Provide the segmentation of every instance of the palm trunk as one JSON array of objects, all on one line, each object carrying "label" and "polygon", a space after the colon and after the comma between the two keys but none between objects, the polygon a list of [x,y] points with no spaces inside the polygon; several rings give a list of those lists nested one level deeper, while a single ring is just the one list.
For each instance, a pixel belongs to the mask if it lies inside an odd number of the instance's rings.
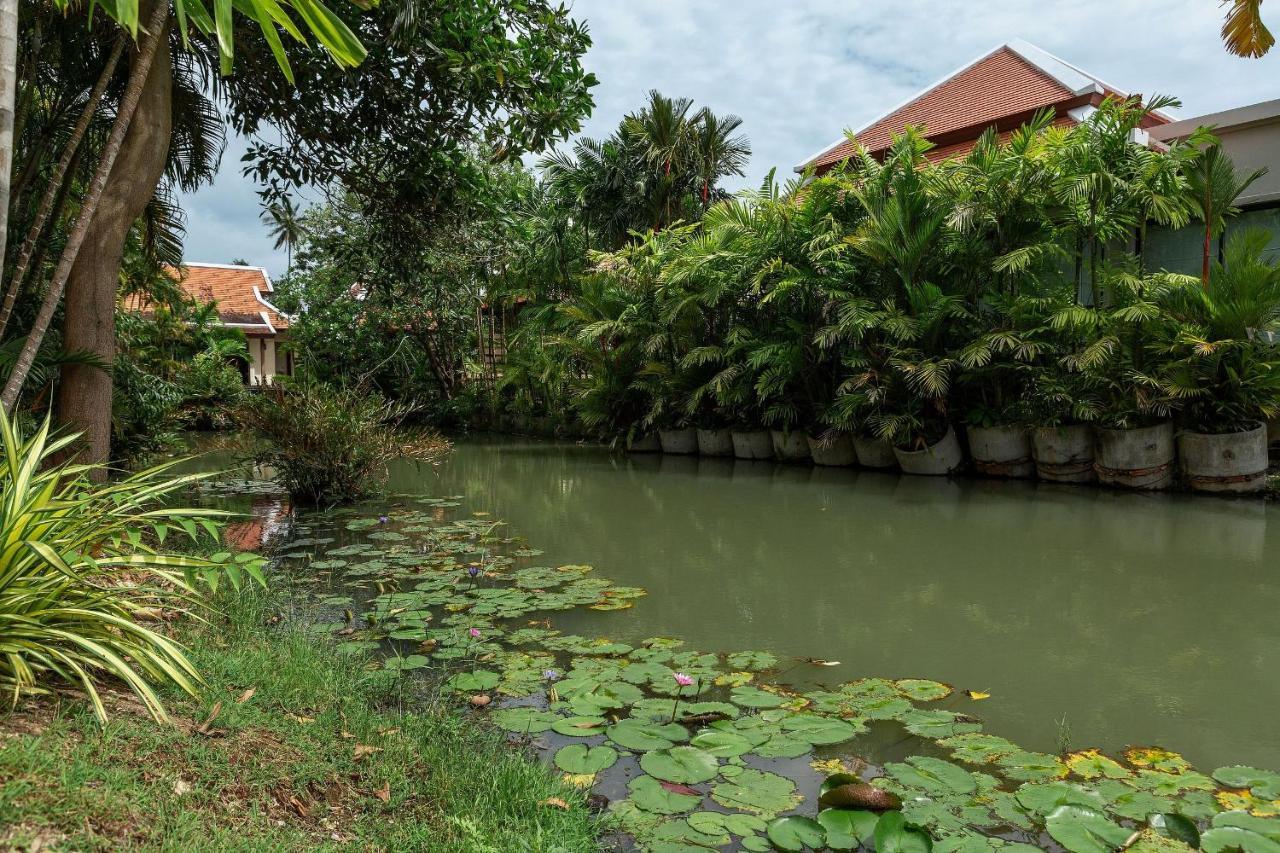
[{"label": "palm trunk", "polygon": [[6,412],[12,412],[59,302],[118,155],[123,144],[159,46],[167,43],[168,1],[160,0],[149,17],[141,49],[134,63],[109,136],[92,179],[34,323],[0,398]]},{"label": "palm trunk", "polygon": [[1207,289],[1210,278],[1210,261],[1212,237],[1212,227],[1210,221],[1206,219],[1203,239],[1202,260],[1202,271],[1201,275],[1203,288]]},{"label": "palm trunk", "polygon": [[6,248],[9,203],[15,138],[13,134],[17,75],[18,0],[0,0],[0,266],[2,266]]},{"label": "palm trunk", "polygon": [[91,91],[83,111],[51,176],[34,219],[21,246],[12,277],[6,290],[3,305],[0,309],[0,339],[2,339],[12,312],[15,301],[22,288],[36,244],[53,208],[66,174],[75,158],[76,152],[101,101],[106,87],[113,75],[124,48],[124,36],[116,39],[106,65]]}]

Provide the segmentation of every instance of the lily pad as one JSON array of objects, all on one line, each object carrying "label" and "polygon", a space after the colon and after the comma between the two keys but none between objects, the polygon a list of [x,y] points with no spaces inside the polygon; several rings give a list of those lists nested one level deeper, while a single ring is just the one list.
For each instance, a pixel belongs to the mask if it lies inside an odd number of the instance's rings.
[{"label": "lily pad", "polygon": [[806,849],[817,850],[826,846],[826,832],[822,824],[811,818],[794,815],[774,819],[768,823],[767,835],[772,844],[779,850],[800,853]]},{"label": "lily pad", "polygon": [[599,717],[573,716],[557,719],[552,726],[553,730],[562,735],[573,737],[590,737],[605,733],[606,720]]},{"label": "lily pad", "polygon": [[491,689],[497,685],[501,679],[498,673],[487,670],[477,670],[455,674],[447,680],[446,685],[455,691],[472,693]]},{"label": "lily pad", "polygon": [[742,670],[756,672],[776,667],[779,658],[769,652],[753,651],[745,651],[731,654],[727,656],[726,660],[729,667],[734,670]]},{"label": "lily pad", "polygon": [[660,780],[648,775],[635,778],[629,784],[630,799],[639,809],[657,814],[677,814],[692,810],[702,802],[703,794],[684,790],[684,786],[668,784],[664,785]]},{"label": "lily pad", "polygon": [[609,739],[618,745],[628,749],[641,752],[662,749],[668,749],[678,743],[687,739],[688,734],[684,727],[676,724],[665,724],[637,719],[624,719],[606,729]]},{"label": "lily pad", "polygon": [[929,836],[915,829],[908,827],[902,812],[891,811],[885,813],[878,819],[874,833],[874,842],[876,853],[929,853],[932,845]]},{"label": "lily pad", "polygon": [[752,750],[752,742],[736,732],[717,730],[707,730],[692,738],[690,742],[692,746],[699,748],[719,758],[728,758],[742,755]]},{"label": "lily pad", "polygon": [[744,768],[732,778],[713,786],[711,798],[727,808],[763,814],[776,814],[794,807],[800,800],[794,782],[787,778],[773,773],[752,768]]},{"label": "lily pad", "polygon": [[741,813],[727,813],[704,811],[689,815],[686,819],[689,825],[702,832],[714,835],[726,833],[742,837],[748,837],[767,830],[767,822],[757,816]]},{"label": "lily pad", "polygon": [[683,784],[694,784],[712,779],[718,774],[718,762],[716,757],[705,751],[691,746],[678,746],[672,748],[656,750],[645,753],[640,761],[641,768],[647,773],[661,780]]},{"label": "lily pad", "polygon": [[1132,831],[1110,821],[1101,813],[1092,809],[1071,805],[1063,805],[1054,810],[1046,819],[1045,826],[1051,837],[1073,853],[1112,853],[1130,837]]},{"label": "lily pad", "polygon": [[856,850],[860,845],[872,841],[879,814],[862,810],[827,808],[819,812],[817,819],[826,832],[826,844],[829,849],[840,851]]},{"label": "lily pad", "polygon": [[571,744],[558,750],[554,757],[554,763],[565,772],[573,774],[595,774],[610,767],[617,761],[618,753],[613,748],[606,746],[598,746],[590,747],[584,744]]},{"label": "lily pad", "polygon": [[781,706],[786,701],[786,697],[773,692],[766,691],[754,686],[746,685],[731,689],[730,700],[734,705],[755,709],[776,708]]},{"label": "lily pad", "polygon": [[894,682],[895,687],[905,696],[915,701],[928,702],[940,700],[951,694],[952,688],[945,684],[927,679],[901,679]]},{"label": "lily pad", "polygon": [[529,707],[518,707],[498,710],[494,712],[491,718],[495,724],[510,732],[535,734],[544,732],[551,729],[553,724],[561,718],[554,713],[537,708]]}]

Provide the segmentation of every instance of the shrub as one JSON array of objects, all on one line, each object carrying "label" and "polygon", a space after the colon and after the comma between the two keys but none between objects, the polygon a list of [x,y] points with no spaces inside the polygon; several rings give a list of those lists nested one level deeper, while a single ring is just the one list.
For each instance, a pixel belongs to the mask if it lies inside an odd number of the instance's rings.
[{"label": "shrub", "polygon": [[312,380],[280,385],[251,396],[241,409],[243,421],[267,440],[267,446],[258,453],[258,461],[276,469],[279,479],[296,502],[321,506],[353,501],[367,495],[385,479],[387,465],[398,457],[431,463],[448,451],[448,442],[436,435],[403,428],[403,420],[415,411],[412,405],[390,403],[377,394],[359,386],[333,386]]},{"label": "shrub", "polygon": [[202,475],[164,476],[174,462],[99,486],[87,481],[95,467],[54,461],[78,436],[49,437],[49,420],[28,439],[0,412],[4,456],[0,480],[0,685],[14,701],[21,693],[48,692],[51,682],[59,679],[79,684],[88,694],[100,719],[106,718],[96,685],[107,676],[121,680],[141,699],[154,717],[164,719],[165,713],[152,685],[170,682],[192,694],[199,677],[180,646],[140,622],[164,610],[184,611],[199,604],[196,583],[214,586],[224,576],[238,587],[245,574],[262,581],[257,558],[247,556],[241,563],[224,556],[208,559],[158,551],[179,530],[198,546],[219,542],[218,511],[161,507]]}]

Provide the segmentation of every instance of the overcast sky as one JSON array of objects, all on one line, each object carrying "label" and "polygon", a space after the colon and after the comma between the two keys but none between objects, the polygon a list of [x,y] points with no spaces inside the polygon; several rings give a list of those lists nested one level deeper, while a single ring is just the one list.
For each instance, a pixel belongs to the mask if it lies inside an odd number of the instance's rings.
[{"label": "overcast sky", "polygon": [[[583,131],[590,136],[607,136],[625,113],[636,108],[651,87],[742,118],[754,151],[747,177],[734,185],[756,184],[776,165],[780,174],[840,137],[845,127],[859,127],[1002,42],[1021,37],[1129,93],[1172,94],[1183,100],[1182,118],[1280,97],[1280,47],[1263,60],[1242,60],[1227,55],[1218,39],[1221,11],[1217,0],[988,0],[980,2],[908,0],[575,0],[573,14],[587,22],[595,44],[584,61],[601,82],[594,92],[596,106]],[[227,262],[240,256],[277,274],[284,271],[284,252],[273,251],[252,181],[240,176],[241,143],[232,141],[215,184],[182,199],[189,218],[185,257],[192,261]],[[1273,31],[1280,30],[1280,9],[1263,8]]]}]

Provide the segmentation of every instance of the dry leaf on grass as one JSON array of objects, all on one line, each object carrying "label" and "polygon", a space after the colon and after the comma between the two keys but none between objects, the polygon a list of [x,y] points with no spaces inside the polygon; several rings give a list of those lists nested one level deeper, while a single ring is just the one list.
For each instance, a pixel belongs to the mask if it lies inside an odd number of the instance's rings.
[{"label": "dry leaf on grass", "polygon": [[560,798],[556,797],[552,797],[543,801],[543,805],[557,808],[563,810],[567,810],[570,808],[567,802]]},{"label": "dry leaf on grass", "polygon": [[363,744],[356,744],[353,754],[354,760],[358,761],[368,756],[382,751],[382,748]]},{"label": "dry leaf on grass", "polygon": [[386,781],[380,789],[374,791],[373,794],[377,799],[384,803],[389,803],[390,797],[390,790],[389,781]]},{"label": "dry leaf on grass", "polygon": [[236,704],[243,704],[251,699],[256,694],[256,687],[250,687],[243,692],[236,700]]}]

